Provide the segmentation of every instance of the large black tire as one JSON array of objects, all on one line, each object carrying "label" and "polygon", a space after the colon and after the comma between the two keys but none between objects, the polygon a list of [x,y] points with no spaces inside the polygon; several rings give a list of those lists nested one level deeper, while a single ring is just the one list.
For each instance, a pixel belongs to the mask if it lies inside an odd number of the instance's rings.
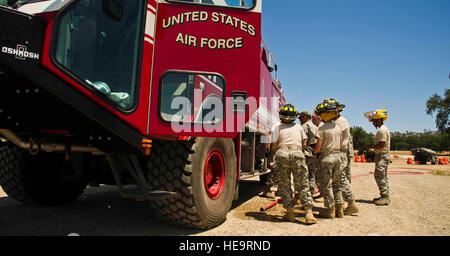
[{"label": "large black tire", "polygon": [[[207,229],[219,225],[225,220],[232,203],[237,181],[236,158],[234,144],[231,139],[217,138],[192,138],[188,141],[155,141],[152,146],[152,150],[148,163],[148,181],[153,190],[162,190],[178,192],[176,197],[150,202],[160,218],[171,223],[199,229]],[[224,171],[222,189],[216,194],[213,189],[208,190],[205,181],[205,162],[221,158],[214,155],[220,151],[224,165],[222,169]]]},{"label": "large black tire", "polygon": [[55,153],[40,153],[34,156],[23,150],[13,145],[3,144],[0,148],[0,185],[7,195],[13,199],[25,205],[34,205],[53,206],[66,204],[75,201],[83,192],[88,184],[72,181],[61,181],[54,176],[61,168],[64,160],[62,156]]}]

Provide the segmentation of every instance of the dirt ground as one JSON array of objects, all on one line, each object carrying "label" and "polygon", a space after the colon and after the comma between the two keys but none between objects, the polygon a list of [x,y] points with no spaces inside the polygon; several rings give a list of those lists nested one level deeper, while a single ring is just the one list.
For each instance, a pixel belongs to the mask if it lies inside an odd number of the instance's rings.
[{"label": "dirt ground", "polygon": [[[352,186],[360,212],[354,216],[346,216],[341,219],[337,218],[332,220],[319,218],[319,213],[325,210],[323,203],[314,202],[313,212],[319,222],[314,225],[304,225],[304,211],[297,206],[295,210],[297,216],[294,224],[282,220],[284,210],[281,205],[277,205],[265,212],[260,212],[260,207],[269,205],[273,201],[257,196],[263,188],[256,179],[243,181],[240,186],[240,199],[234,202],[225,222],[212,230],[191,232],[187,229],[161,223],[157,221],[144,225],[138,220],[148,215],[149,207],[122,199],[115,194],[109,198],[105,192],[97,192],[97,188],[89,188],[73,208],[66,210],[67,206],[51,210],[40,210],[33,216],[33,211],[22,213],[24,208],[6,197],[0,188],[0,198],[4,205],[3,210],[8,212],[8,219],[4,218],[4,234],[63,234],[74,230],[84,235],[120,234],[131,235],[169,235],[173,234],[199,236],[340,236],[450,236],[450,175],[450,165],[407,165],[405,155],[393,160],[389,168],[389,178],[392,203],[388,206],[376,206],[371,200],[379,195],[373,176],[374,163],[353,163],[352,168],[353,181]],[[111,228],[110,224],[101,225],[103,219],[110,219],[113,209],[119,221],[129,221],[125,224],[130,230],[121,228],[118,220],[117,230]],[[97,230],[92,230],[93,220],[89,219],[94,209],[102,217],[95,221]],[[58,230],[49,228],[42,230],[45,222],[58,224]],[[100,203],[106,200],[116,200],[106,210]],[[26,218],[28,222],[16,227],[17,218]],[[83,224],[87,227],[82,231],[78,231]],[[75,217],[77,223],[72,224]],[[126,219],[123,215],[130,215]],[[82,207],[77,205],[88,204]]]},{"label": "dirt ground", "polygon": [[357,215],[338,218],[332,220],[319,218],[319,213],[325,210],[323,203],[314,202],[313,213],[318,220],[318,224],[310,225],[304,224],[304,211],[297,206],[294,210],[297,214],[296,223],[289,223],[282,220],[284,209],[279,204],[265,212],[260,212],[261,206],[267,206],[272,202],[267,199],[256,196],[233,209],[228,215],[227,221],[222,225],[216,228],[198,235],[212,236],[210,235],[276,236],[393,236],[450,236],[450,175],[450,165],[406,165],[406,158],[393,159],[390,166],[388,178],[390,183],[391,201],[390,206],[377,206],[372,202],[373,198],[379,196],[378,190],[372,172],[374,168],[374,163],[352,163],[352,189],[356,196],[356,201],[360,211]]}]

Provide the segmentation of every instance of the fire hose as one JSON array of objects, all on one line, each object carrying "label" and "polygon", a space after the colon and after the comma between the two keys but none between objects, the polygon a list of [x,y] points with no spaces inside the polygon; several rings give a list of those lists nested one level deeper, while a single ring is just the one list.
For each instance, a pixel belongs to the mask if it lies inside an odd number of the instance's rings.
[{"label": "fire hose", "polygon": [[[422,175],[425,174],[421,172],[405,171],[397,171],[393,170],[395,171],[388,171],[387,174],[396,175]],[[371,172],[364,174],[360,174],[352,176],[352,178],[364,176],[373,175],[374,173],[372,170]]]},{"label": "fire hose", "polygon": [[[387,174],[396,175],[422,175],[425,173],[421,172],[405,171],[398,171],[392,170],[394,171],[388,171]],[[263,206],[260,208],[260,212],[264,212],[273,207],[279,203],[283,202],[282,198],[277,198],[276,200],[269,205],[267,206]],[[372,170],[371,172],[363,174],[360,174],[352,176],[352,178],[354,178],[364,176],[373,175],[374,173]],[[317,189],[314,193],[314,194],[318,193],[318,191]]]},{"label": "fire hose", "polygon": [[267,206],[266,207],[262,206],[260,209],[261,212],[264,212],[269,209],[282,202],[282,198],[277,198],[274,202]]},{"label": "fire hose", "polygon": [[[264,206],[260,208],[260,211],[263,212],[273,207],[279,203],[281,203],[283,201],[282,198],[277,198],[274,202],[269,205],[265,207]],[[313,193],[315,194],[319,193],[319,190],[317,190]]]}]

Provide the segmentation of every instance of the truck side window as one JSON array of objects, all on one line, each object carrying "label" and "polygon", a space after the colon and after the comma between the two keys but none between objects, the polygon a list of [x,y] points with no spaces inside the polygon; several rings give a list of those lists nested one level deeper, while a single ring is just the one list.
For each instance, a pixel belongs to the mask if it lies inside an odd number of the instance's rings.
[{"label": "truck side window", "polygon": [[169,72],[164,75],[161,80],[160,109],[160,114],[163,120],[170,122],[207,123],[218,123],[223,120],[224,80],[219,75]]},{"label": "truck side window", "polygon": [[117,105],[120,109],[129,110],[135,106],[139,84],[139,69],[141,57],[143,16],[145,4],[143,0],[129,1],[96,1],[83,0],[75,1],[63,10],[58,16],[57,31],[58,35],[55,46],[56,46],[54,58],[60,67],[74,77],[83,85],[99,92],[105,96],[107,100]]}]

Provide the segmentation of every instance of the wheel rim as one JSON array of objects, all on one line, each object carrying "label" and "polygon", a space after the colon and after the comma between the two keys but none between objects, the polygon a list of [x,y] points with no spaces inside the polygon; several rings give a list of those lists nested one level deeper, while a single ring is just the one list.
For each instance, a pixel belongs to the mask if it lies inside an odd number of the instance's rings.
[{"label": "wheel rim", "polygon": [[223,189],[225,181],[225,165],[224,158],[222,153],[219,149],[215,148],[208,153],[205,164],[204,169],[204,184],[206,192],[211,199],[215,199],[219,197]]}]

